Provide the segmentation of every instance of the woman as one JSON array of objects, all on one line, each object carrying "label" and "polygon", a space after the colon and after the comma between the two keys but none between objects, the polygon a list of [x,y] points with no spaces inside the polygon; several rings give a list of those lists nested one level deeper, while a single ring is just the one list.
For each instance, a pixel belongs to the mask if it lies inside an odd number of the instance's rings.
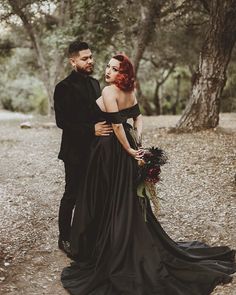
[{"label": "woman", "polygon": [[227,283],[231,281],[230,274],[236,271],[234,260],[235,252],[227,247],[210,247],[199,242],[185,243],[175,243],[164,231],[153,214],[149,202],[147,208],[147,221],[145,222],[136,192],[136,184],[138,161],[142,156],[142,150],[136,150],[134,140],[132,136],[132,127],[127,123],[127,119],[133,118],[133,126],[137,131],[137,137],[141,138],[142,126],[142,120],[134,91],[134,73],[132,65],[127,57],[121,54],[113,57],[107,65],[105,79],[110,85],[104,88],[102,95],[97,101],[96,108],[96,121],[105,120],[112,124],[114,131],[112,135],[95,139],[91,150],[83,196],[75,210],[72,229],[71,249],[76,261],[62,271],[62,284],[72,295],[189,295],[209,295],[216,285],[220,283]]}]

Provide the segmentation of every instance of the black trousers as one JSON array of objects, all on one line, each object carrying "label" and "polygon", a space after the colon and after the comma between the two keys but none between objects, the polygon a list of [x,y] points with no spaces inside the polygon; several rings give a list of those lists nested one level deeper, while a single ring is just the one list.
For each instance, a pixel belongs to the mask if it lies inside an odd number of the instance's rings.
[{"label": "black trousers", "polygon": [[65,191],[62,198],[60,203],[59,214],[59,230],[60,238],[63,240],[70,240],[71,223],[72,221],[73,210],[75,206],[76,201],[79,196],[80,192],[82,191],[83,177],[84,172],[80,165],[76,164],[66,163],[64,161],[65,173]]}]

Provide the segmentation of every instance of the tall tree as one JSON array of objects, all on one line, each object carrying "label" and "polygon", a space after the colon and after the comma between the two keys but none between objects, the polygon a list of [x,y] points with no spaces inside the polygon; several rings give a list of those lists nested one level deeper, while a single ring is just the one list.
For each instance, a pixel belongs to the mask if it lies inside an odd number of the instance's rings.
[{"label": "tall tree", "polygon": [[133,60],[134,60],[134,65],[136,72],[138,71],[140,60],[141,60],[144,53],[145,49],[150,41],[158,19],[158,17],[160,14],[161,9],[163,5],[164,1],[160,0],[149,0],[148,3],[147,7],[142,7],[143,11],[144,12],[141,11],[142,18],[141,20],[140,29],[137,42]]},{"label": "tall tree", "polygon": [[[168,69],[168,70],[164,68],[160,74],[160,77],[157,79],[156,77],[156,83],[153,100],[154,103],[156,108],[156,114],[158,115],[162,115],[162,110],[163,112],[162,105],[162,100],[159,94],[161,86],[163,85],[174,70],[175,69],[175,65],[173,62]],[[157,69],[158,67],[154,61],[153,60],[152,62]]]},{"label": "tall tree", "polygon": [[[144,57],[145,52],[148,48],[150,52],[152,52],[151,56],[154,54],[152,46],[153,41],[157,39],[157,35],[161,32],[157,29],[161,27],[161,20],[166,17],[168,18],[172,15],[174,15],[182,10],[182,14],[186,8],[188,0],[181,0],[173,2],[172,0],[167,1],[159,0],[149,0],[145,2],[145,6],[142,0],[142,5],[140,5],[140,17],[137,36],[136,37],[136,44],[134,44],[133,59],[136,73],[137,89],[137,95],[142,106],[144,110],[147,115],[150,115],[154,112],[150,105],[149,100],[143,93],[139,81],[139,74],[140,64]],[[155,53],[158,55],[158,52]]]},{"label": "tall tree", "polygon": [[207,32],[200,54],[198,68],[195,75],[189,102],[180,120],[177,125],[178,129],[195,130],[213,128],[217,126],[219,121],[220,101],[223,89],[226,82],[226,72],[231,55],[236,39],[236,0],[200,0],[209,14],[209,24]]},{"label": "tall tree", "polygon": [[55,43],[48,45],[44,38],[46,35],[46,40],[51,31],[52,35],[52,27],[55,32],[55,27],[59,28],[63,28],[68,17],[67,11],[70,4],[70,0],[63,0],[57,1],[57,17],[50,14],[46,9],[47,5],[51,5],[53,1],[41,0],[34,1],[32,0],[4,0],[2,4],[4,8],[4,12],[1,15],[1,19],[7,20],[10,24],[12,16],[16,16],[21,22],[25,31],[27,38],[31,43],[32,49],[34,50],[34,54],[37,66],[37,71],[39,76],[45,87],[48,98],[48,113],[52,112],[53,101],[53,91],[55,83],[57,80],[63,67],[61,65],[65,55],[55,46]]}]

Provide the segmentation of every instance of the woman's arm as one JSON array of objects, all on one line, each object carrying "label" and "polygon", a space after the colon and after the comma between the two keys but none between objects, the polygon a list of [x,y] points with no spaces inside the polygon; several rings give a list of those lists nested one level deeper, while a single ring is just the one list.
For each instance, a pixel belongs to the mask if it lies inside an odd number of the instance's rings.
[{"label": "woman's arm", "polygon": [[137,142],[138,146],[141,146],[142,144],[142,131],[143,123],[142,116],[141,114],[138,116],[133,118],[134,122],[133,123],[133,127],[136,132],[137,138]]},{"label": "woman's arm", "polygon": [[[112,123],[112,126],[115,134],[125,150],[132,156],[136,159],[139,160],[142,156],[142,151],[138,150],[134,150],[130,145],[128,141],[122,124],[120,123],[118,124]],[[108,86],[103,89],[102,94],[104,105],[107,112],[117,112],[119,111],[117,102],[116,93],[112,87],[114,86]]]}]

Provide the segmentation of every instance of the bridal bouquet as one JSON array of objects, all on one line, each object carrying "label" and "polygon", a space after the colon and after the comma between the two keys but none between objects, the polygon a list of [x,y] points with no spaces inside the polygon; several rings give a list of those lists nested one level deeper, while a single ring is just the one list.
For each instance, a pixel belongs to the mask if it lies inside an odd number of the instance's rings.
[{"label": "bridal bouquet", "polygon": [[144,149],[144,153],[143,158],[140,162],[139,165],[139,178],[140,182],[145,181],[150,182],[155,184],[156,183],[160,180],[161,166],[165,164],[167,161],[167,156],[165,152],[161,149],[157,147],[150,147],[152,148],[148,148]]},{"label": "bridal bouquet", "polygon": [[168,159],[166,153],[161,149],[157,147],[145,148],[143,158],[139,163],[138,183],[137,192],[138,197],[141,197],[140,202],[142,206],[144,214],[146,221],[146,198],[150,199],[153,203],[155,207],[158,207],[157,203],[156,186],[155,188],[156,183],[160,181],[161,166],[162,166],[166,163]]}]

